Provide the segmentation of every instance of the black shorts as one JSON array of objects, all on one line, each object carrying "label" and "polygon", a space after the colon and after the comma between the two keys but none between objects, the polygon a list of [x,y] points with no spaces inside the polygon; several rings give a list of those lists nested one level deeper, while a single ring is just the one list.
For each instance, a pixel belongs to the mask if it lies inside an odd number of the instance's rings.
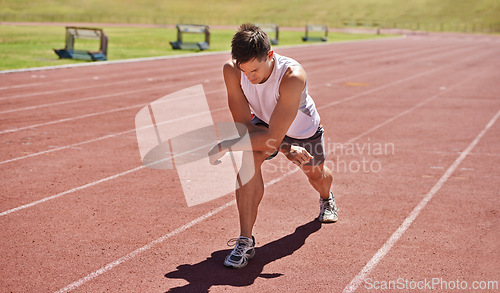
[{"label": "black shorts", "polygon": [[[304,139],[298,139],[287,136],[284,137],[282,144],[286,144],[291,145],[300,146],[306,149],[314,158],[309,161],[305,166],[315,166],[324,163],[326,158],[326,154],[324,149],[324,145],[323,136],[324,130],[322,125],[320,125],[317,130],[315,134],[308,138]],[[253,116],[252,121],[253,125],[260,125],[264,126],[268,128],[268,124],[266,123],[256,116]],[[279,153],[277,151],[270,156],[265,160],[269,160],[275,157]]]}]

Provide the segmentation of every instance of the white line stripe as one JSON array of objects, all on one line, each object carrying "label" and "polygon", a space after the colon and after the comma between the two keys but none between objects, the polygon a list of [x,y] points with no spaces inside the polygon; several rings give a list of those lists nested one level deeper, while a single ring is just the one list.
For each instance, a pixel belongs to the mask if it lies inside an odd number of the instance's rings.
[{"label": "white line stripe", "polygon": [[[115,133],[89,140],[60,147],[51,149],[44,151],[23,156],[14,158],[0,162],[0,165],[36,156],[53,152],[67,149],[72,148],[86,144],[91,143],[110,138],[116,137],[121,135],[135,132],[138,129],[134,129],[128,130],[121,132]],[[194,114],[188,115],[174,119],[165,121],[161,123],[161,125],[173,122],[196,117],[200,115],[206,114],[208,111],[202,112]],[[222,107],[213,110],[209,113],[212,113],[227,109],[226,107]]]},{"label": "white line stripe", "polygon": [[[79,102],[83,101],[92,100],[109,97],[109,95],[102,96],[98,96],[79,99],[75,99],[45,104],[12,109],[1,112],[0,113],[1,114],[11,113],[20,111],[31,110],[47,107]],[[372,71],[368,71],[363,73],[348,77],[340,78],[330,82],[339,82],[343,80],[347,80],[350,78],[358,78],[365,75],[373,74],[380,71],[394,70],[394,68],[405,66],[408,64],[401,64],[394,67],[388,68],[382,68],[378,70]],[[433,55],[434,59],[444,54],[449,55],[450,53],[448,52],[443,54]],[[461,52],[470,48],[469,47],[464,47],[457,51]],[[123,92],[120,94],[130,94],[136,91],[130,92]],[[427,51],[433,51],[441,49],[439,48],[434,48]],[[419,51],[417,55],[426,54]],[[416,54],[407,54],[403,56],[411,56]],[[316,87],[319,87],[320,85],[314,87],[310,87],[310,90]],[[116,93],[113,95],[121,95]],[[68,89],[63,89],[64,92]],[[47,93],[46,91],[41,93]],[[458,52],[454,52],[455,54]]]},{"label": "white line stripe", "polygon": [[[57,198],[63,195],[92,186],[96,184],[110,180],[128,174],[130,170],[108,177],[92,183],[87,184],[83,186],[52,196],[46,198],[29,204],[0,213],[0,217],[22,209],[28,208],[51,199]],[[387,121],[373,128],[357,137],[352,140],[354,140],[388,123]],[[332,106],[341,102],[354,99],[350,97],[342,100],[331,103],[320,108]],[[402,80],[406,81],[412,78],[406,78],[389,84],[399,84]],[[406,110],[403,114],[399,114],[395,117],[391,118],[389,122],[405,114]],[[466,58],[468,59],[463,59],[458,63],[466,61],[472,58]],[[131,170],[136,171],[143,168],[136,168]],[[387,85],[381,87],[375,88],[380,89],[387,87]],[[372,90],[367,92],[373,92],[376,89]],[[352,97],[357,97],[361,95],[356,95]],[[448,65],[443,67],[448,67],[452,65]],[[422,73],[416,75],[418,76],[422,75]],[[436,69],[430,71],[436,71]],[[486,55],[483,54],[479,56]]]},{"label": "white line stripe", "polygon": [[[57,293],[69,292],[79,287],[85,283],[103,274],[117,266],[151,249],[155,246],[176,235],[181,233],[195,225],[205,220],[231,206],[236,205],[236,200],[233,199],[225,204],[180,227],[169,233],[141,247],[119,259],[108,264],[82,278],[57,291]],[[293,169],[279,177],[270,181],[265,184],[265,188],[266,188],[282,180],[286,177],[298,171],[299,167]]]},{"label": "white line stripe", "polygon": [[174,236],[205,220],[227,208],[235,204],[237,202],[233,200],[214,210],[209,212],[198,218],[186,224],[163,236],[151,242],[144,246],[139,248],[134,251],[115,261],[110,263],[99,269],[61,289],[56,292],[58,293],[69,292],[79,287],[85,283],[91,280],[121,264],[152,248],[157,245]]},{"label": "white line stripe", "polygon": [[[41,152],[19,157],[4,161],[0,163],[0,165],[11,162],[44,154],[55,151],[62,150],[72,147],[89,143],[116,136],[134,131],[135,130],[128,130],[130,131],[121,132],[113,135],[109,135],[75,144]],[[370,93],[378,90],[383,89],[388,85],[391,86],[398,83],[387,84],[383,86],[373,89],[367,92],[365,92],[339,100],[323,106],[318,107],[318,109],[321,109],[340,104],[344,102],[352,100],[361,96],[365,96],[365,93]],[[0,134],[8,132],[12,132],[25,129],[30,128],[36,127],[44,124],[35,125],[1,131]],[[70,121],[71,118],[67,118],[58,121],[48,122],[46,124],[55,124],[53,123],[61,122]],[[407,113],[403,113],[397,117],[393,117],[393,120],[398,118]],[[341,78],[335,81],[347,79],[350,77],[345,78]],[[390,118],[386,123],[393,121]],[[443,93],[448,92],[448,90],[441,92]],[[406,111],[411,111],[415,109],[410,109]],[[384,125],[380,125],[377,127],[381,127]],[[361,136],[365,135],[364,132]],[[433,100],[433,97],[429,98]],[[421,103],[427,103],[425,101]],[[86,115],[92,115],[91,113]],[[79,116],[84,117],[85,116]]]},{"label": "white line stripe", "polygon": [[[0,111],[0,114],[4,114],[22,111],[38,109],[48,107],[61,105],[80,102],[100,99],[117,96],[119,96],[137,93],[144,93],[144,89],[137,89],[139,90],[134,90],[123,92],[107,94],[103,95],[84,98],[79,99],[67,100],[56,102],[38,105],[12,109],[8,110]],[[154,88],[154,90],[161,89],[166,89],[170,86],[163,86]],[[152,89],[147,89],[150,90]]]},{"label": "white line stripe", "polygon": [[[199,218],[158,239],[118,260],[107,265],[96,271],[77,281],[58,291],[58,292],[67,292],[73,290],[96,277],[112,269],[116,266],[138,255],[138,254],[150,249],[155,245],[160,243],[173,236],[182,232],[226,208],[237,203],[234,200],[218,208],[214,212],[210,212]],[[349,140],[349,142],[354,141],[387,124],[407,114],[435,98],[444,93],[440,93],[428,99],[386,121],[374,127],[360,135]],[[300,170],[298,167],[289,171],[280,177],[271,180],[265,184],[265,188],[279,182],[288,176]],[[457,85],[463,83],[463,81],[456,84]]]},{"label": "white line stripe", "polygon": [[[31,93],[8,97],[0,98],[0,100],[3,100],[15,98],[26,97],[36,95],[49,94],[62,92],[69,91],[74,91],[80,88],[67,88],[63,89],[41,92]],[[430,53],[427,51],[437,51],[441,50],[441,46],[437,48],[433,48],[429,50],[422,52],[423,51],[413,52],[402,56],[410,56],[426,54]],[[98,87],[109,86],[110,82],[103,84],[89,85],[84,88],[87,89],[90,87]],[[455,51],[462,51],[468,49],[473,46],[468,46]],[[382,56],[391,55],[390,52],[384,51]],[[370,71],[360,75],[373,74],[373,71]],[[121,81],[119,82],[114,82],[110,84],[120,84],[125,82]],[[376,71],[386,70],[388,69],[384,67]],[[400,50],[406,53],[408,49],[404,49]],[[395,57],[392,55],[389,59],[390,61]],[[405,64],[401,64],[395,67],[407,65]],[[433,57],[437,57],[444,54],[440,54],[437,56],[433,55]],[[379,62],[384,62],[383,60],[379,60]],[[373,57],[377,57],[378,53]],[[448,51],[446,54],[450,54]],[[206,71],[208,72],[212,70]],[[397,57],[400,58],[402,57]]]},{"label": "white line stripe", "polygon": [[355,292],[356,290],[371,272],[385,256],[406,231],[415,219],[425,207],[427,204],[441,188],[450,177],[460,164],[478,143],[485,134],[494,124],[500,115],[500,111],[499,110],[486,126],[460,155],[448,169],[417,206],[412,211],[400,226],[391,236],[358,274],[343,291],[345,293]]},{"label": "white line stripe", "polygon": [[478,58],[491,53],[492,52],[487,52],[480,55],[473,55],[470,57],[465,59],[461,59],[460,61],[439,67],[416,74],[408,77],[397,80],[393,82],[389,83],[383,85],[364,92],[342,99],[317,107],[318,110],[328,107],[336,105],[356,98],[388,88],[399,84],[404,83],[422,76],[450,67],[454,66],[458,64],[466,62],[472,59]]},{"label": "white line stripe", "polygon": [[119,60],[106,61],[71,64],[52,66],[39,67],[18,69],[12,70],[6,70],[0,71],[0,74],[4,74],[25,72],[48,70],[68,68],[84,67],[93,66],[100,66],[116,64],[131,63],[153,61],[169,59],[175,59],[180,58],[205,56],[210,55],[215,55],[226,54],[230,51],[219,51],[217,52],[203,52],[188,54],[151,57],[140,58]]},{"label": "white line stripe", "polygon": [[[0,101],[5,100],[16,99],[36,96],[41,95],[46,95],[58,93],[80,91],[82,90],[87,91],[91,89],[96,89],[100,88],[101,92],[103,89],[101,88],[107,88],[114,87],[125,84],[129,86],[134,83],[141,85],[144,83],[145,77],[137,77],[138,71],[134,71],[133,73],[129,73],[121,74],[119,81],[104,81],[97,83],[85,81],[74,82],[73,86],[69,86],[53,90],[43,91],[38,91],[22,94],[0,98]],[[155,76],[160,76],[165,73],[163,67],[156,70],[157,72],[150,70],[143,70],[148,74]],[[196,73],[201,75],[205,74],[210,74],[214,72],[214,69],[207,69],[203,70],[197,70]],[[175,77],[179,78],[183,77],[190,78],[193,72],[187,72],[182,74],[179,74]],[[84,84],[84,86],[78,87],[74,86],[74,84]],[[128,75],[128,79],[124,80]],[[71,95],[71,93],[67,95]],[[49,83],[45,84],[48,85]]]},{"label": "white line stripe", "polygon": [[96,112],[77,116],[70,117],[52,121],[37,124],[20,127],[16,128],[12,128],[4,130],[0,130],[0,134],[16,132],[23,130],[36,128],[38,127],[51,125],[65,122],[77,120],[110,113],[128,110],[148,105],[143,103],[141,104],[133,105],[120,108],[113,108],[113,109],[100,112]]},{"label": "white line stripe", "polygon": [[[41,123],[32,125],[15,128],[8,129],[4,130],[0,130],[0,134],[16,132],[22,130],[35,128],[37,127],[50,125],[65,122],[72,121],[80,119],[88,118],[94,116],[112,113],[115,112],[123,111],[145,106],[149,104],[143,104],[138,104],[130,106],[119,108],[114,108],[106,111],[90,113],[79,116],[65,118],[58,120]],[[223,89],[219,89],[217,90],[209,91],[204,94],[214,94],[223,91]],[[173,101],[186,98],[184,97],[180,97],[176,98],[170,99],[167,101]]]},{"label": "white line stripe", "polygon": [[86,184],[66,191],[53,195],[31,203],[14,208],[0,213],[0,216],[4,216],[18,211],[24,209],[28,208],[53,199],[58,198],[65,195],[90,187],[94,186],[100,183],[105,182],[136,171],[145,168],[145,166],[139,166],[139,167],[125,171],[125,172],[120,173]]},{"label": "white line stripe", "polygon": [[[177,229],[144,246],[121,258],[101,268],[96,271],[58,291],[58,293],[67,292],[75,289],[87,282],[112,269],[118,265],[152,248],[163,241],[184,231],[198,223],[212,216],[230,206],[234,205],[237,201],[233,200],[229,202],[213,211],[208,213]],[[265,188],[279,182],[279,181],[301,169],[296,168],[289,171],[283,175],[266,183]],[[377,127],[371,129],[363,134],[367,134],[371,131],[379,128]],[[359,136],[350,140],[351,141],[356,140],[362,136]],[[427,98],[426,102],[432,100]],[[500,114],[500,110],[496,115]],[[395,119],[389,119],[393,121]],[[411,108],[416,109],[417,107]],[[383,124],[388,124],[384,122]],[[403,112],[407,113],[408,111]]]},{"label": "white line stripe", "polygon": [[[153,57],[149,57],[130,59],[108,61],[104,61],[89,63],[70,64],[62,65],[41,67],[7,70],[0,71],[0,75],[4,74],[22,72],[27,72],[45,70],[49,70],[65,68],[83,67],[92,66],[100,66],[114,64],[132,63],[139,62],[152,61],[170,59],[194,57],[216,55],[227,54],[231,51],[219,51],[217,52],[203,52],[188,54]],[[398,40],[406,39],[406,36],[398,36],[396,37],[392,37],[372,39],[362,40],[354,40],[340,41],[332,43],[303,44],[277,47],[280,49],[284,49],[301,47],[318,46],[339,45],[355,43]]]},{"label": "white line stripe", "polygon": [[465,83],[477,78],[479,75],[473,75],[475,76],[465,78],[458,82],[450,86],[445,90],[440,92],[437,94],[428,98],[414,106],[389,119],[382,123],[381,123],[365,132],[362,133],[356,137],[348,141],[348,143],[354,140],[356,140],[364,136],[373,131],[382,127],[411,112],[429,102],[442,95],[446,93],[448,93],[457,87]]},{"label": "white line stripe", "polygon": [[[443,93],[447,92],[456,86],[458,84],[455,84],[446,91],[443,91],[443,92],[428,99],[409,109],[387,120],[380,124],[350,140],[348,141],[353,141],[358,139],[379,128],[405,115],[419,107]],[[26,208],[30,207],[39,203],[41,203],[47,201],[43,199],[39,201],[36,201],[35,203],[24,205],[20,207],[0,213],[0,216],[2,216],[10,213],[16,211]],[[332,106],[346,100],[352,100],[349,98],[347,98],[335,103],[331,103],[327,106],[326,107]],[[48,199],[52,199],[55,198],[60,197],[60,195],[56,195],[54,196],[48,197]],[[10,162],[18,159],[12,159],[7,161],[1,162],[0,163],[1,164],[8,162]],[[20,158],[25,158],[29,156],[34,156],[32,155],[28,155]],[[94,186],[92,185],[87,184],[85,188],[87,187]],[[110,137],[115,135],[110,135],[112,136],[106,136],[102,139]],[[128,174],[128,171],[123,173],[123,175]],[[122,173],[119,174],[119,176],[118,176],[114,178],[120,177]],[[70,192],[66,192],[61,195],[64,195]],[[81,189],[76,189],[71,192],[76,191]],[[103,180],[107,181],[107,178],[103,179]],[[58,150],[57,148],[53,151]],[[50,151],[46,151],[45,153],[49,152]],[[77,145],[76,143],[75,145],[71,145],[73,146]],[[361,96],[359,95],[354,95],[357,96]],[[95,141],[97,140],[93,140],[91,141]]]}]

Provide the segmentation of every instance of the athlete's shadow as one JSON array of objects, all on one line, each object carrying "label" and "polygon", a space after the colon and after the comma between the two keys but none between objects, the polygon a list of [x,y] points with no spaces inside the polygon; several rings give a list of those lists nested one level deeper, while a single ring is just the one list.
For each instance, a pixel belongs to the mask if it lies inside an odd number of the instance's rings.
[{"label": "athlete's shadow", "polygon": [[275,278],[284,275],[280,273],[266,274],[262,274],[264,266],[274,261],[292,254],[303,246],[307,237],[319,230],[321,226],[320,221],[314,220],[297,228],[293,233],[256,249],[256,255],[245,268],[239,269],[228,269],[223,266],[223,262],[226,255],[230,253],[231,249],[223,250],[214,252],[210,257],[199,263],[191,265],[187,264],[178,266],[177,270],[166,274],[165,277],[173,279],[183,279],[189,282],[187,285],[170,289],[168,292],[208,292],[212,286],[223,285],[227,285],[240,287],[251,285],[258,277],[267,278]]}]

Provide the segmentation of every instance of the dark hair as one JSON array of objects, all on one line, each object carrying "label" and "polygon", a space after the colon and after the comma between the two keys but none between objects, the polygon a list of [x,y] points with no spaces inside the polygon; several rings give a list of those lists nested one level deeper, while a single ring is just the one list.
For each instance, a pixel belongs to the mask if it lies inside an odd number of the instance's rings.
[{"label": "dark hair", "polygon": [[231,51],[232,57],[236,61],[236,65],[242,64],[255,59],[262,61],[267,57],[268,53],[271,49],[269,38],[265,32],[259,27],[253,24],[242,24],[233,37],[231,45],[232,49]]}]

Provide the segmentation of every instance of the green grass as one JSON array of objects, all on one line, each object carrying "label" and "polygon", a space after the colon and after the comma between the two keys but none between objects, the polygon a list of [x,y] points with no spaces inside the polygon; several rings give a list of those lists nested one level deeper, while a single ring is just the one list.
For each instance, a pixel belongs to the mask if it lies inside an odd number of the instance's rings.
[{"label": "green grass", "polygon": [[123,23],[154,23],[158,24],[199,23],[211,25],[236,25],[243,22],[271,22],[283,26],[303,27],[306,23],[326,24],[332,27],[342,26],[344,22],[375,21],[390,27],[395,25],[404,28],[419,26],[428,29],[462,30],[464,25],[475,25],[476,29],[489,30],[500,30],[500,0],[331,0],[257,0],[247,1],[225,0],[185,0],[181,1],[133,0],[109,0],[105,1],[91,0],[82,1],[78,0],[2,0],[0,7],[0,21],[43,21]]},{"label": "green grass", "polygon": [[[181,1],[133,0],[64,0],[0,0],[0,21],[27,22],[59,22],[72,23],[79,22],[102,23],[144,23],[161,25],[183,23],[194,23],[211,25],[229,25],[234,27],[243,22],[275,23],[282,27],[290,26],[303,28],[306,24],[320,24],[332,27],[344,27],[346,23],[353,24],[377,23],[384,27],[434,31],[450,31],[500,33],[500,0],[313,0],[259,0],[247,1],[225,0],[185,0]],[[81,62],[72,60],[58,60],[52,49],[64,47],[64,26],[47,26],[37,27],[0,25],[0,69],[8,69],[54,65]],[[193,51],[175,51],[170,48],[169,41],[176,40],[175,29],[156,28],[103,27],[110,38],[108,60],[190,53]],[[228,49],[233,30],[212,30],[211,51]],[[280,45],[288,45],[300,43],[302,32],[292,32],[281,30]],[[367,37],[359,35],[329,34],[329,40],[340,40]],[[91,43],[81,43],[85,46],[97,46]]]},{"label": "green grass", "polygon": [[[32,26],[10,25],[0,25],[0,70],[70,64],[86,62],[79,60],[59,59],[52,49],[64,48],[65,38],[65,26]],[[146,28],[124,27],[102,27],[109,38],[108,53],[108,60],[115,60],[192,53],[196,50],[173,50],[168,42],[176,40],[177,34],[175,29],[158,27]],[[222,51],[230,49],[230,42],[235,30],[228,29],[211,29],[211,42],[210,51]],[[280,46],[303,44],[301,37],[305,34],[301,31],[284,31],[280,32]],[[329,41],[339,41],[383,37],[374,35],[329,33]],[[86,40],[76,39],[75,49],[98,50],[98,42],[93,40]],[[185,37],[184,41],[202,41],[204,36],[191,34]]]}]

